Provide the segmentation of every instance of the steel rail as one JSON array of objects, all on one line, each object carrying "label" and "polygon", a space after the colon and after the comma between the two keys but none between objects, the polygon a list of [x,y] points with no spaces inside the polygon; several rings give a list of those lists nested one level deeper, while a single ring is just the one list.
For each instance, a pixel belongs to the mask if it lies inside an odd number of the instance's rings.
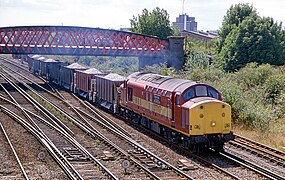
[{"label": "steel rail", "polygon": [[[240,178],[234,175],[229,172],[224,170],[218,166],[214,164],[207,161],[201,157],[197,155],[190,152],[189,149],[184,148],[174,144],[170,144],[173,146],[177,148],[183,153],[187,154],[188,156],[198,160],[199,161],[206,165],[223,173],[231,177],[231,178],[239,180]],[[134,126],[137,127],[139,127],[143,130],[149,133],[159,139],[159,141],[169,142],[168,140],[160,136],[159,136],[148,129],[147,129],[136,124],[129,120],[126,120]],[[118,116],[121,118],[123,117]]]},{"label": "steel rail", "polygon": [[[61,167],[64,171],[69,177],[70,178],[75,180],[76,179],[77,179],[66,165],[63,161],[65,159],[63,155],[61,158],[57,155],[61,155],[61,153],[54,150],[54,149],[42,134],[40,133],[32,126],[19,116],[7,108],[1,105],[0,104],[0,109],[9,116],[16,121],[21,125],[37,139],[48,151],[51,155]],[[77,171],[74,168],[73,170],[75,173],[75,175]],[[81,179],[84,179],[79,177],[81,176],[77,176]]]},{"label": "steel rail", "polygon": [[[38,87],[46,91],[48,91],[47,89],[41,86],[37,83],[25,76],[11,68],[3,64],[0,65],[7,67],[5,68],[7,68],[11,71],[17,74],[23,78],[29,81],[34,84]],[[8,63],[18,67],[19,68],[24,70],[28,72],[29,74],[30,72],[28,70],[22,67],[15,64],[11,63],[11,59],[9,62],[8,58],[2,59],[4,58],[0,56],[0,60],[1,59],[4,61],[8,62]],[[48,84],[49,88],[50,86],[52,90],[54,93],[55,91],[45,79],[39,76],[36,77],[39,79],[40,79],[47,84]]]},{"label": "steel rail", "polygon": [[[51,117],[57,122],[54,124],[64,131],[66,131],[71,134],[74,134],[71,130],[56,117],[53,114],[46,110],[46,108],[45,108],[27,93],[21,89],[18,85],[10,81],[7,82],[10,82],[12,86],[20,92],[23,96],[24,97],[40,111],[44,114],[44,116],[50,119],[52,119],[49,117]],[[20,81],[20,80],[15,77],[13,77],[10,73],[6,71],[6,73],[14,78],[19,82],[20,82],[31,91],[35,93],[35,91],[29,86],[25,83]],[[53,120],[52,122],[54,122]]]},{"label": "steel rail", "polygon": [[[88,126],[86,126],[82,123],[79,121],[78,121],[72,117],[68,118],[70,119],[84,131],[88,134],[89,134],[96,137],[96,136],[99,137],[110,144],[113,147],[122,153],[127,157],[129,156],[127,152],[126,152],[109,140],[92,126],[88,121],[84,120],[84,119],[80,114],[81,118],[83,118],[84,122],[88,124]],[[156,179],[160,179],[159,177],[154,174],[149,170],[143,166],[133,158],[130,158],[130,160],[131,160],[145,171],[154,178]],[[66,101],[64,102],[68,104],[69,104],[70,107],[75,110],[77,114],[80,112],[86,116],[88,116],[88,114],[82,110],[76,107],[74,107]],[[101,125],[106,127],[107,128],[111,128],[107,126],[105,126],[107,125],[101,122],[96,119],[97,122],[101,123]],[[184,176],[188,178],[189,179],[194,179],[186,174],[181,174]],[[70,116],[63,110],[61,110],[62,112],[68,116]],[[112,129],[115,131],[117,131],[117,129]],[[120,130],[119,132],[122,134],[123,134]],[[93,116],[89,116],[89,118],[91,117]],[[63,99],[62,99],[63,101],[65,100]],[[114,126],[111,127],[114,128]],[[51,103],[53,102],[48,102]]]},{"label": "steel rail", "polygon": [[[63,113],[65,115],[74,123],[81,129],[88,134],[93,136],[94,137],[98,137],[102,139],[108,143],[113,147],[122,153],[127,157],[128,157],[128,153],[124,151],[112,142],[105,137],[91,125],[91,124],[87,122],[89,121],[83,120],[90,125],[87,126],[85,125],[81,122],[72,117],[63,110],[58,107],[62,114]],[[147,169],[134,159],[132,158],[131,160],[136,164],[139,166],[150,175],[154,178],[157,179],[161,179]],[[102,164],[94,158],[92,158],[93,156],[87,151],[86,153],[95,161],[100,164]],[[76,111],[80,111],[81,112],[83,110],[77,109],[77,110],[71,105]],[[47,100],[51,105],[55,105],[51,102],[50,102]],[[79,145],[81,146],[80,143]]]},{"label": "steel rail", "polygon": [[[179,169],[175,167],[169,163],[160,158],[153,153],[148,150],[132,139],[123,133],[119,131],[119,133],[116,129],[110,128],[109,129],[115,134],[116,134],[122,138],[126,140],[131,144],[135,145],[136,146],[151,156],[167,166],[168,167],[172,169],[177,172],[183,176],[188,178],[189,179],[194,179],[194,178],[185,173]],[[97,122],[98,122],[98,120],[92,116],[81,110],[82,109],[76,108],[80,111],[91,119],[92,119]],[[108,128],[108,126],[103,123],[101,124]]]},{"label": "steel rail", "polygon": [[[240,139],[239,138],[241,139],[249,142],[263,148],[276,154],[275,156],[284,160],[285,160],[285,152],[280,151],[277,149],[270,147],[266,145],[252,140],[240,135],[235,134],[235,135],[237,138],[236,140]],[[271,155],[273,155],[272,153]]]},{"label": "steel rail", "polygon": [[[13,101],[14,101],[14,105],[15,105],[23,112],[25,116],[28,120],[33,126],[31,127],[36,128],[36,129],[45,139],[54,150],[54,151],[60,155],[62,159],[64,159],[66,164],[72,169],[73,169],[74,173],[81,179],[83,179],[77,171],[74,171],[74,169],[64,157],[60,152],[54,145],[50,140],[43,132],[39,127],[32,119],[27,113],[27,112],[23,110],[23,106],[22,108],[15,99],[11,96],[9,92],[7,92],[10,97],[12,97]],[[35,106],[37,106],[31,102],[29,98],[26,97],[27,93],[23,91],[21,91],[21,88],[16,87],[14,83],[12,82],[6,76],[6,79],[17,91],[31,103]]]},{"label": "steel rail", "polygon": [[260,166],[246,160],[240,158],[236,156],[226,152],[219,152],[220,155],[229,159],[249,169],[250,169],[255,172],[267,178],[274,180],[282,180],[285,178],[264,168]]},{"label": "steel rail", "polygon": [[0,121],[0,125],[2,132],[3,132],[6,139],[10,147],[11,148],[14,155],[18,163],[18,165],[19,165],[23,175],[24,176],[26,180],[30,180],[29,179],[20,160],[17,154],[17,153],[14,148],[10,140],[8,135],[5,130],[1,122]]},{"label": "steel rail", "polygon": [[283,167],[285,167],[285,157],[279,155],[273,152],[263,148],[255,144],[248,144],[242,141],[236,140],[232,141],[229,141],[228,144],[229,144],[228,149],[229,149],[233,146],[236,148],[245,150],[256,156],[257,156],[270,161]]},{"label": "steel rail", "polygon": [[[76,142],[76,141],[73,137],[66,133],[62,133],[61,130],[54,126],[50,123],[46,121],[42,118],[30,111],[24,108],[22,108],[23,110],[32,115],[36,117],[42,122],[46,124],[50,127],[57,131],[59,134],[65,137],[65,139],[69,140],[71,143],[78,147],[79,147],[79,149],[83,151],[84,151],[84,153],[88,155],[92,160],[97,162],[98,164],[103,166],[98,160],[91,155],[88,151],[84,150],[85,148],[80,145],[80,144]],[[8,100],[3,99],[6,101],[10,103],[15,106],[17,107],[15,108],[20,108],[19,105],[16,104]],[[118,179],[114,176],[110,176],[114,179]],[[50,143],[54,144],[52,143],[49,139],[49,143]],[[111,174],[113,173],[109,172],[107,173],[111,173]],[[0,97],[1,99],[1,95]],[[88,133],[90,133],[89,131]],[[83,150],[82,149],[83,147]]]},{"label": "steel rail", "polygon": [[[62,133],[61,131],[62,135],[67,136],[65,135],[69,136],[65,139],[67,139],[71,142],[78,147],[79,147],[80,150],[86,154],[97,164],[106,172],[110,175],[109,176],[113,178],[113,179],[117,179],[117,177],[112,174],[104,165],[91,154],[83,147],[78,143],[77,142],[74,138],[67,133]],[[45,99],[45,98],[41,96],[41,95],[36,92],[30,87],[26,84],[22,82],[24,85],[34,93],[40,97],[44,99]],[[39,103],[33,99],[34,98],[29,97],[31,101],[36,102],[34,103]],[[39,104],[41,109],[47,111],[44,107]],[[29,94],[27,94],[24,90],[23,93],[27,96],[29,96]],[[69,116],[69,118],[73,118],[72,117],[68,115],[68,114],[64,112],[66,116]],[[47,99],[45,100],[50,103]],[[54,106],[56,105],[52,104],[50,104]],[[59,108],[58,106],[57,108]]]}]

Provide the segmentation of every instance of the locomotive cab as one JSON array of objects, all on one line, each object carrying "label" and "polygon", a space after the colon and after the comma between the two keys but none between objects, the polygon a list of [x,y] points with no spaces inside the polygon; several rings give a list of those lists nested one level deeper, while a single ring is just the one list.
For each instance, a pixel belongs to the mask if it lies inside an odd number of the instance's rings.
[{"label": "locomotive cab", "polygon": [[226,103],[221,101],[222,99],[220,94],[217,90],[210,86],[205,84],[196,84],[185,91],[181,96],[181,101],[184,103],[181,105],[182,113],[182,125],[183,121],[187,121],[183,124],[188,124],[189,130],[189,134],[192,138],[195,143],[199,144],[204,144],[208,147],[212,147],[218,149],[220,149],[223,144],[228,141],[234,139],[234,136],[231,131],[232,127],[231,122],[231,109],[230,105]]}]

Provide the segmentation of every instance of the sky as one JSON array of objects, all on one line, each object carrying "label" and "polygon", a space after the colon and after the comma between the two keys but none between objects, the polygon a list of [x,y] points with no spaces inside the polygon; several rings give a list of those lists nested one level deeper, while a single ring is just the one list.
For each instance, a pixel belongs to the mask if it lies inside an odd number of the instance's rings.
[{"label": "sky", "polygon": [[182,13],[183,0],[0,0],[0,27],[17,26],[48,25],[78,26],[87,27],[98,27],[108,29],[119,29],[122,27],[130,27],[130,20],[134,16],[141,14],[143,9],[145,8],[151,11],[156,7],[162,8],[166,10],[170,16],[170,22],[174,22],[176,18],[180,14],[185,13],[192,17],[195,17],[198,24],[198,30],[216,30],[221,27],[223,18],[231,5],[241,3],[248,3],[255,8],[260,16],[268,16],[274,18],[275,21],[285,23],[285,0],[199,0],[184,0],[184,10]]}]

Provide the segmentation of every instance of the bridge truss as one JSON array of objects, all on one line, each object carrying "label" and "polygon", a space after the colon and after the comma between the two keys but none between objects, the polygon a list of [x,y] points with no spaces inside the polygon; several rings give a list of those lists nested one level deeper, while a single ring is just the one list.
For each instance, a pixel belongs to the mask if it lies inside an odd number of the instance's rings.
[{"label": "bridge truss", "polygon": [[109,56],[135,56],[158,57],[164,56],[168,50],[168,41],[153,37],[144,35],[121,31],[106,29],[81,27],[63,26],[20,26],[18,27],[6,27],[0,28],[0,54],[40,54],[63,55],[78,55]]}]

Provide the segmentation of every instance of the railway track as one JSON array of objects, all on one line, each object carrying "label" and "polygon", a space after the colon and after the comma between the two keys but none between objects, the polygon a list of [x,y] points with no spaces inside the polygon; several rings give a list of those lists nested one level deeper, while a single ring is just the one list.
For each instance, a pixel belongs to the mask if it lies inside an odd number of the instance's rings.
[{"label": "railway track", "polygon": [[[182,171],[166,162],[161,159],[155,155],[149,152],[146,149],[139,145],[134,142],[130,143],[131,141],[132,140],[128,139],[129,148],[135,149],[131,152],[137,156],[134,158],[130,157],[130,150],[128,149],[123,150],[114,143],[111,141],[115,141],[114,139],[110,140],[106,138],[101,134],[99,134],[99,131],[94,128],[93,127],[93,131],[90,131],[90,126],[89,128],[89,134],[93,134],[94,136],[101,137],[101,139],[105,139],[105,141],[109,143],[112,147],[113,148],[115,148],[127,157],[131,161],[131,165],[135,167],[139,167],[139,169],[141,169],[146,172],[147,175],[155,179],[159,179],[163,177],[182,178],[183,176],[188,179],[192,179],[190,176],[182,172]],[[73,119],[72,122],[77,124],[78,125],[83,129],[88,129],[87,125],[85,126],[84,127],[83,123],[76,120],[66,113],[61,109],[59,107],[53,106],[55,108],[61,112],[61,113],[66,115],[69,119]],[[79,113],[84,113],[86,117],[92,119],[92,117],[87,113],[85,113],[82,111]],[[144,159],[143,162],[139,162],[137,159],[141,159],[140,160]],[[48,102],[48,99],[44,99],[45,102]],[[148,154],[143,156],[141,155],[146,154],[147,151],[149,153]],[[121,132],[116,132],[122,136]],[[120,144],[123,142],[121,140],[120,143],[117,142],[117,144]],[[122,146],[126,148],[126,143]],[[78,112],[81,109],[77,109]],[[111,129],[112,132],[115,129]],[[83,119],[82,116],[79,118]],[[106,134],[110,134],[109,132]],[[106,125],[105,128],[107,127]],[[162,167],[164,168],[159,168]]]},{"label": "railway track", "polygon": [[[76,105],[76,107],[70,103],[72,97],[65,98],[66,94],[64,95],[60,94],[60,96],[65,103],[58,103],[57,106],[61,106],[60,109],[67,109],[63,105],[67,105],[69,109],[73,109],[73,112],[68,112],[72,117],[76,117],[79,119],[74,119],[73,121],[85,126],[86,129],[91,129],[90,131],[95,134],[96,137],[100,137],[104,144],[108,144],[109,150],[116,149],[116,152],[118,152],[130,161],[133,167],[138,167],[144,171],[145,171],[147,175],[155,179],[166,178],[180,178],[184,177],[188,179],[192,179],[191,177],[172,165],[164,161],[128,137],[129,135],[125,133],[123,129],[115,125],[104,118],[94,111],[91,107],[87,105],[82,102]],[[74,100],[72,101],[80,101],[73,96]],[[112,162],[113,165],[117,162]]]},{"label": "railway track", "polygon": [[[15,75],[20,77],[24,82],[29,83],[45,84],[46,82],[46,80],[40,77],[36,77],[32,74],[29,72],[28,67],[26,64],[20,64],[8,58],[1,56],[0,55],[0,59],[2,63],[2,67],[7,69],[7,70],[9,69],[11,73],[17,73],[17,75]],[[28,78],[31,81],[27,81]],[[17,68],[16,70],[14,69]],[[23,75],[24,73],[24,77]]]},{"label": "railway track", "polygon": [[[67,178],[67,177],[57,164],[54,162],[48,153],[44,161],[38,160],[38,152],[45,151],[43,143],[42,146],[33,135],[31,135],[30,131],[25,128],[23,124],[15,122],[13,117],[20,116],[10,111],[10,106],[6,107],[2,105],[3,99],[1,99],[0,111],[1,119],[1,123],[6,132],[8,138],[11,144],[13,144],[14,153],[8,153],[7,150],[3,150],[5,143],[1,144],[1,149],[4,151],[0,151],[1,155],[1,167],[0,179],[45,179],[48,177],[56,179],[63,179]],[[17,154],[18,160],[12,160],[12,154]],[[21,176],[15,172],[21,172],[22,176]],[[21,162],[22,166],[19,166],[19,161]],[[17,166],[14,164],[18,162]],[[12,148],[9,146],[9,150]],[[5,161],[2,161],[3,157]]]},{"label": "railway track", "polygon": [[[259,165],[247,161],[229,153],[220,153],[220,155],[215,154],[217,153],[212,153],[211,152],[209,156],[198,156],[189,152],[187,149],[183,149],[180,147],[176,146],[177,149],[183,153],[183,155],[194,160],[201,162],[206,165],[215,169],[234,179],[283,179],[283,177],[274,173],[272,173],[270,169],[266,168],[262,168],[258,166]],[[153,135],[151,136],[159,139],[157,140],[161,142],[163,141],[167,141],[165,139],[160,137],[156,137],[156,135],[150,131],[146,129],[143,130]],[[135,124],[134,124],[130,121],[128,122],[135,126],[137,125]],[[225,168],[225,164],[230,164],[228,165]]]},{"label": "railway track", "polygon": [[[49,150],[49,153],[53,154],[54,159],[58,162],[68,175],[71,179],[96,178],[108,177],[110,178],[117,179],[112,173],[99,162],[99,160],[94,157],[84,148],[69,134],[65,131],[54,126],[51,124],[57,124],[57,122],[50,123],[39,116],[40,115],[32,114],[33,118],[27,113],[28,109],[24,110],[23,108],[28,104],[31,106],[37,106],[36,101],[30,96],[18,87],[12,81],[8,80],[11,85],[28,101],[26,103],[22,98],[14,97],[10,93],[9,96],[13,99],[15,104],[10,103],[16,107],[13,108],[1,106],[2,110],[6,113],[11,116],[24,126],[37,137],[40,142]],[[16,109],[24,111],[24,116],[27,117],[29,124],[26,120],[21,119],[19,115],[15,113],[10,111],[9,109]],[[38,106],[37,110],[41,109],[41,110],[46,112],[49,110],[43,108],[42,106]],[[20,103],[14,99],[21,99]],[[7,99],[6,102],[10,102]],[[50,122],[53,119],[49,119]],[[7,90],[4,92],[8,92]]]},{"label": "railway track", "polygon": [[[2,173],[4,175],[9,173],[12,174],[5,178],[18,178],[23,177],[26,179],[28,179],[27,173],[26,172],[12,143],[2,123],[0,121],[0,136],[1,152],[4,153],[0,156],[2,156],[0,163],[1,162],[5,163],[3,161],[10,162],[6,164],[11,167],[14,169],[17,168],[12,166],[19,166],[19,171],[19,172],[10,172],[6,172],[3,170],[0,174],[0,178]],[[9,151],[12,151],[14,158],[11,158],[11,156],[9,156]],[[2,160],[2,159],[2,158],[6,157],[8,159]],[[5,150],[5,144],[7,144]],[[22,176],[18,175],[21,174]],[[15,157],[16,161],[14,159]],[[1,112],[0,115],[2,114]],[[18,173],[20,172],[21,171],[21,173]],[[8,149],[10,150],[7,150]],[[10,160],[11,159],[13,160]]]},{"label": "railway track", "polygon": [[[44,99],[39,101],[47,101],[51,100],[53,105],[56,105],[53,108],[60,112],[60,114],[65,114],[68,119],[65,125],[71,132],[88,134],[88,141],[94,143],[94,147],[83,140],[82,135],[74,137],[89,150],[94,152],[107,167],[111,164],[117,164],[117,168],[124,158],[129,160],[134,171],[143,171],[143,167],[142,163],[148,169],[152,169],[155,171],[143,172],[147,175],[144,178],[151,177],[155,179],[174,178],[183,178],[183,174],[175,172],[172,168],[168,175],[165,170],[169,170],[169,166],[165,164],[158,158],[149,154],[140,147],[136,144],[132,144],[128,142],[123,142],[117,138],[122,137],[129,138],[133,136],[131,133],[127,132],[123,128],[112,121],[89,104],[78,99],[73,95],[64,91],[61,91],[55,95],[53,87],[38,85],[30,80],[27,82],[31,82],[41,89],[39,92]],[[217,159],[222,159],[227,165],[214,161],[208,161],[201,157],[196,157],[196,155],[187,154],[181,150],[174,150],[182,153],[185,157],[211,167],[224,174],[225,177],[236,179],[250,179],[254,178],[259,179],[276,179],[285,178],[281,176],[273,174],[259,167],[252,163],[250,164],[246,161],[246,157],[240,157],[231,152],[227,152],[228,149],[234,147],[234,144],[239,144],[243,152],[249,151],[249,147],[244,148],[246,143],[243,144],[239,142],[246,141],[241,138],[237,138],[237,140],[229,142],[226,146],[226,152],[218,155]],[[264,148],[262,156],[260,152],[258,156],[264,157],[260,162],[268,161],[276,164],[281,167],[284,167],[284,159],[280,158],[284,155],[270,150],[268,148]],[[109,159],[105,153],[96,154],[99,149],[94,148],[98,145],[108,149],[108,154],[111,155],[111,159],[114,157],[120,157],[118,162]],[[261,149],[263,146],[256,144],[254,150],[251,150],[252,154],[256,154],[257,149]],[[143,159],[146,162],[136,164],[132,159],[136,160]],[[115,172],[114,174],[119,174],[118,177],[130,177],[126,174],[122,175],[122,173]],[[76,124],[77,128],[70,126],[67,122],[71,122]],[[266,155],[264,151],[271,151],[272,156]],[[42,89],[42,87],[48,87],[53,92],[49,92],[45,89]],[[185,178],[193,179],[193,177],[186,174]],[[149,136],[155,137],[157,135],[153,134]],[[116,144],[123,144],[122,147]],[[142,166],[138,169],[139,164],[141,164]],[[103,142],[104,138],[108,139],[104,142]],[[133,123],[132,126],[136,126]],[[80,127],[80,131],[77,129]],[[251,144],[248,141],[247,144]],[[281,175],[283,171],[281,170]]]},{"label": "railway track", "polygon": [[261,166],[257,164],[239,157],[237,157],[237,156],[227,152],[220,152],[219,155],[220,155],[235,162],[236,163],[244,167],[253,171],[266,178],[271,179],[283,180],[284,178],[284,177],[273,172],[269,169]]},{"label": "railway track", "polygon": [[[254,162],[258,167],[259,171],[266,171],[263,173],[269,174],[270,177],[278,179],[285,179],[285,153],[282,152],[262,144],[256,142],[244,137],[237,135],[236,139],[235,140],[230,142],[225,146],[226,152],[230,153],[240,159],[243,159],[247,161],[245,162]],[[267,169],[271,172],[265,172],[267,171],[262,169]]]}]

